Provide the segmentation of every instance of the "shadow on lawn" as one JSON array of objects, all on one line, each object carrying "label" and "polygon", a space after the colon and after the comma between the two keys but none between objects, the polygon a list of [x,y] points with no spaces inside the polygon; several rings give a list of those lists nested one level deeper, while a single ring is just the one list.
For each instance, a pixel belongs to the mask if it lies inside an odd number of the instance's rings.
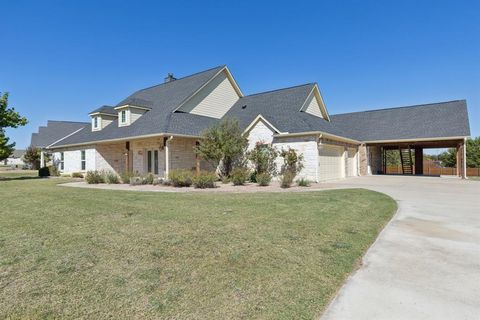
[{"label": "shadow on lawn", "polygon": [[10,177],[4,177],[0,176],[0,181],[8,181],[23,180],[40,179],[44,178],[43,177],[33,176],[28,176]]}]

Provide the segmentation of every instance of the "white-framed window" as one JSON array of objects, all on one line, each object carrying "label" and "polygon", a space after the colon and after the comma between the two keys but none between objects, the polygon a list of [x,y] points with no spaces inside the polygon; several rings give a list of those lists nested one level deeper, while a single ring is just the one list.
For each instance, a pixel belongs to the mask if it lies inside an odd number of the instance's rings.
[{"label": "white-framed window", "polygon": [[93,125],[94,129],[98,129],[99,127],[99,117],[97,116],[96,115],[93,119]]},{"label": "white-framed window", "polygon": [[86,170],[86,154],[85,150],[81,150],[81,169],[82,171]]},{"label": "white-framed window", "polygon": [[63,172],[64,168],[64,152],[60,152],[60,160],[59,164],[60,170],[62,170]]},{"label": "white-framed window", "polygon": [[126,110],[122,110],[120,114],[121,123],[124,124],[127,122],[127,112]]}]

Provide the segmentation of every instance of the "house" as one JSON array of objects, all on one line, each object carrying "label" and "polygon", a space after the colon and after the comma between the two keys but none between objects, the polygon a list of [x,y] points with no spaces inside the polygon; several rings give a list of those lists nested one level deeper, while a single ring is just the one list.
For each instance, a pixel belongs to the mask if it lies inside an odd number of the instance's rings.
[{"label": "house", "polygon": [[7,165],[19,168],[23,167],[25,164],[23,160],[23,155],[25,154],[25,150],[21,150],[17,149],[18,150],[14,150],[12,154],[6,159],[4,161],[4,165]]},{"label": "house", "polygon": [[226,66],[221,66],[178,79],[169,74],[164,83],[136,91],[118,103],[111,105],[105,105],[91,111],[89,123],[52,121],[32,136],[32,143],[53,154],[54,161],[64,173],[92,170],[112,170],[119,173],[127,171],[141,174],[152,173],[165,178],[171,169],[206,169],[209,165],[196,157],[194,150],[203,130],[224,119],[237,119],[249,141],[249,149],[259,141],[270,144],[278,148],[292,147],[304,155],[304,167],[299,175],[314,181],[323,181],[352,176],[385,173],[385,150],[395,149],[401,151],[405,173],[413,174],[411,150],[415,149],[416,162],[422,164],[423,148],[457,147],[458,161],[458,175],[465,176],[465,140],[470,134],[466,101],[461,100],[414,106],[331,115],[326,107],[317,84],[313,83],[249,95],[244,94]]}]

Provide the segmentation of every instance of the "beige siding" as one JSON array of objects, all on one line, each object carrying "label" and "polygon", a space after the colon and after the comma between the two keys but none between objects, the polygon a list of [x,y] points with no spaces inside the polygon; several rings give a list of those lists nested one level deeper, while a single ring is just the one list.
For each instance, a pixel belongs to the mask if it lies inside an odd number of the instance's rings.
[{"label": "beige siding", "polygon": [[312,93],[308,99],[307,102],[307,106],[305,110],[305,112],[306,112],[313,115],[318,117],[323,118],[320,107],[318,103],[317,99],[313,93]]},{"label": "beige siding", "polygon": [[147,110],[144,110],[132,108],[131,110],[130,108],[130,116],[129,123],[131,124],[133,123],[141,117],[146,111]]},{"label": "beige siding", "polygon": [[237,93],[232,85],[225,72],[221,72],[218,76],[211,81],[180,108],[179,110],[184,112],[216,118],[221,118],[233,105],[239,98]]},{"label": "beige siding", "polygon": [[102,129],[104,128],[113,122],[116,118],[116,116],[101,115],[101,125]]},{"label": "beige siding", "polygon": [[269,144],[272,143],[273,139],[273,134],[275,133],[264,121],[260,119],[255,125],[248,133],[248,150],[252,150],[255,146],[257,142],[261,142]]},{"label": "beige siding", "polygon": [[[53,154],[53,163],[58,167],[61,157],[60,153],[63,152],[64,154],[64,169],[60,171],[63,173],[70,174],[74,172],[78,172],[92,170],[96,170],[96,161],[95,163],[96,155],[96,151],[94,146],[86,146],[82,148],[69,148],[57,149]],[[81,151],[85,149],[86,169],[81,171]]]}]

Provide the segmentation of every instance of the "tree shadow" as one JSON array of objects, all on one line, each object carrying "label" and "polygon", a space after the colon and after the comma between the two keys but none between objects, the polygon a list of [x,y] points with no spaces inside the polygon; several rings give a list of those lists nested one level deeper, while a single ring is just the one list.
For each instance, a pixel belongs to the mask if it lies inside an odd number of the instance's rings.
[{"label": "tree shadow", "polygon": [[45,177],[32,176],[28,176],[10,177],[4,177],[0,176],[0,181],[7,181],[24,180],[41,179]]}]

